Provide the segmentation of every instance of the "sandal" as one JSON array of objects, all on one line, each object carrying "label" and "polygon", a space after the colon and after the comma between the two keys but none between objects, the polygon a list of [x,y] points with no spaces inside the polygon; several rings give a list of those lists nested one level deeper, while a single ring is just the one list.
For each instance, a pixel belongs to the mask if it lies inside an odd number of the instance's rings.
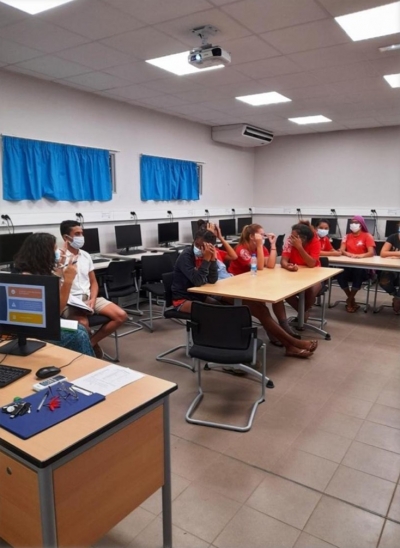
[{"label": "sandal", "polygon": [[298,352],[288,352],[288,350],[285,354],[286,357],[294,357],[300,359],[306,359],[313,355],[311,351],[304,349]]},{"label": "sandal", "polygon": [[312,340],[311,339],[309,348],[307,350],[312,353],[317,349],[318,345],[318,341],[316,340]]},{"label": "sandal", "polygon": [[360,307],[359,305],[353,304],[349,304],[345,306],[347,313],[353,313],[357,312],[357,311]]}]

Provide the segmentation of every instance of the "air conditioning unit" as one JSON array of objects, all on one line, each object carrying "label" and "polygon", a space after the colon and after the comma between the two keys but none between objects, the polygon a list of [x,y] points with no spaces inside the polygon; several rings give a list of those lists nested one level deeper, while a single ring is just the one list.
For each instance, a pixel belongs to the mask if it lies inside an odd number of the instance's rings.
[{"label": "air conditioning unit", "polygon": [[212,127],[212,138],[214,141],[242,147],[248,147],[263,146],[269,144],[273,139],[273,133],[267,130],[246,124],[234,124],[232,125],[218,126]]}]

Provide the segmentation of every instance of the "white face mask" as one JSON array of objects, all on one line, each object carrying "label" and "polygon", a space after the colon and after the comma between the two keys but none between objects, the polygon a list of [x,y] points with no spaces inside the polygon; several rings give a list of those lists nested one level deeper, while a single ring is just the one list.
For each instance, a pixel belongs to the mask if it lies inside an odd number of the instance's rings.
[{"label": "white face mask", "polygon": [[322,237],[326,237],[328,235],[329,231],[328,229],[324,229],[318,228],[317,230],[318,236],[322,238]]},{"label": "white face mask", "polygon": [[349,229],[350,227],[350,230],[354,233],[358,232],[360,230],[361,226],[359,223],[351,223]]},{"label": "white face mask", "polygon": [[193,246],[193,250],[196,257],[202,257],[203,255],[203,254],[202,250],[197,247],[194,244]]},{"label": "white face mask", "polygon": [[76,249],[80,249],[84,246],[85,240],[83,236],[76,236],[72,238],[70,237],[69,237],[71,241],[70,244],[72,248]]}]

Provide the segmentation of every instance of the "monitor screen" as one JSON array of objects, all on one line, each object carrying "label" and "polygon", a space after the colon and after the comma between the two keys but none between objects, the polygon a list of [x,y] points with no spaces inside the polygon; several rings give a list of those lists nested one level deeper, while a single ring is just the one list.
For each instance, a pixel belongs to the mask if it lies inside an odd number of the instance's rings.
[{"label": "monitor screen", "polygon": [[230,219],[219,220],[219,227],[221,231],[223,237],[232,236],[236,236],[236,222],[234,218]]},{"label": "monitor screen", "polygon": [[[372,218],[364,218],[364,220],[368,229],[368,232],[372,235],[374,235],[376,224],[376,219]],[[346,231],[347,234],[351,232],[350,228],[350,224],[352,219],[351,218],[347,220],[347,224]]]},{"label": "monitor screen", "polygon": [[117,249],[128,249],[132,247],[137,247],[142,245],[141,229],[140,225],[129,224],[131,225],[121,225],[115,226],[116,245]]},{"label": "monitor screen", "polygon": [[168,222],[166,223],[158,223],[158,244],[167,244],[173,242],[179,242],[179,222]]},{"label": "monitor screen", "polygon": [[396,220],[387,220],[386,223],[385,233],[385,237],[387,237],[393,234],[397,234],[399,229],[400,219]]},{"label": "monitor screen", "polygon": [[331,218],[317,217],[311,219],[311,223],[313,227],[317,227],[319,220],[323,220],[327,222],[329,226],[329,234],[333,235],[338,233],[337,232],[337,222],[338,222],[336,218]]},{"label": "monitor screen", "polygon": [[191,221],[191,224],[192,236],[194,240],[195,236],[199,229],[198,223],[197,219],[196,221]]},{"label": "monitor screen", "polygon": [[242,233],[243,229],[246,225],[248,225],[252,224],[252,217],[243,217],[237,219],[237,233],[240,234]]},{"label": "monitor screen", "polygon": [[97,228],[84,228],[84,235],[85,243],[82,249],[90,254],[96,254],[100,253],[99,233]]},{"label": "monitor screen", "polygon": [[14,257],[22,245],[26,238],[32,234],[32,231],[27,233],[4,234],[0,235],[0,264],[9,264],[13,262]]},{"label": "monitor screen", "polygon": [[29,338],[60,340],[60,292],[59,288],[60,280],[58,276],[43,276],[16,274],[0,274],[0,334],[14,335],[16,339],[5,345],[0,347],[0,353],[23,356],[28,355],[44,346],[42,342],[25,340]]}]

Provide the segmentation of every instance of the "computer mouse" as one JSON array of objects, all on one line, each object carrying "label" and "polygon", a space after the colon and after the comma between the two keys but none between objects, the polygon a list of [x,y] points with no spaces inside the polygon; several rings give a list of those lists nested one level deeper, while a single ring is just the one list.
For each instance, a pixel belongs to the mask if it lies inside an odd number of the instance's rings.
[{"label": "computer mouse", "polygon": [[155,250],[151,250],[151,253],[156,253],[159,251]]},{"label": "computer mouse", "polygon": [[52,376],[56,375],[60,373],[61,369],[55,366],[46,366],[48,367],[43,367],[39,369],[36,373],[36,377],[39,379],[45,379]]}]

